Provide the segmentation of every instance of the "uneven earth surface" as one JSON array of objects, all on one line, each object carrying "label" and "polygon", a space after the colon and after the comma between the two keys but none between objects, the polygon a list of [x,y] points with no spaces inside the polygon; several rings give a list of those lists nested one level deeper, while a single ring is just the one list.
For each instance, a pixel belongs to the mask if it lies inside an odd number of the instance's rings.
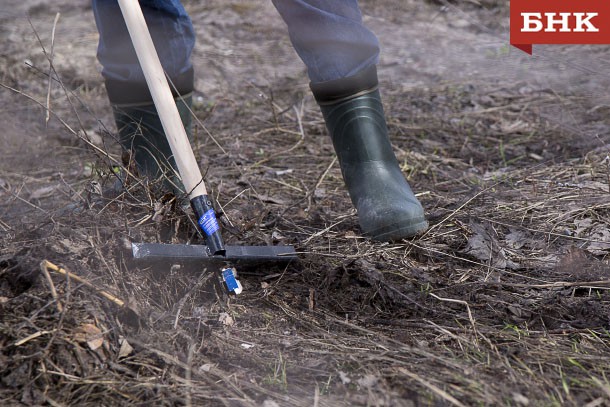
[{"label": "uneven earth surface", "polygon": [[224,238],[229,244],[294,245],[301,260],[286,266],[238,267],[243,294],[229,298],[216,282],[217,265],[137,264],[131,257],[131,242],[202,243],[189,212],[181,209],[180,198],[161,193],[157,183],[129,176],[128,190],[113,200],[100,200],[99,191],[113,183],[122,158],[96,57],[97,34],[89,0],[2,0],[0,16],[0,405],[405,406],[610,406],[610,104],[610,46],[534,46],[534,57],[508,46],[508,1],[361,1],[366,23],[379,35],[383,50],[379,72],[390,133],[402,170],[425,207],[431,227],[423,236],[390,244],[362,239],[322,118],[309,91],[305,69],[290,45],[285,27],[269,1],[184,1],[197,29],[194,151],[221,216]]}]

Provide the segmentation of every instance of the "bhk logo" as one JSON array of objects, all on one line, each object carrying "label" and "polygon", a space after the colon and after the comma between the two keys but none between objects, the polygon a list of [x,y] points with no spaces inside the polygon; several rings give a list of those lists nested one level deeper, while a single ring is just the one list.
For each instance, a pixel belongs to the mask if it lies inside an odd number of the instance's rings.
[{"label": "bhk logo", "polygon": [[532,44],[610,44],[610,2],[606,0],[510,0],[510,44],[532,55]]}]

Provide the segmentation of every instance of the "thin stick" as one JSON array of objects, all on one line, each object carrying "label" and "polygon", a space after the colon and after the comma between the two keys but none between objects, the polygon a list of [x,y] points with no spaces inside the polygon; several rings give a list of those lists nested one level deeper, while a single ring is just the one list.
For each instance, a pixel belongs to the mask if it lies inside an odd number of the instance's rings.
[{"label": "thin stick", "polygon": [[306,199],[308,200],[308,213],[311,208],[311,198],[315,193],[316,189],[321,185],[326,176],[329,172],[336,162],[338,157],[335,155],[332,160],[331,162],[324,171],[318,178],[315,185],[314,186],[307,194],[305,198]]},{"label": "thin stick", "polygon": [[489,284],[493,285],[497,285],[509,287],[522,288],[535,288],[544,289],[563,288],[574,287],[583,288],[604,289],[608,289],[608,287],[600,287],[610,285],[610,280],[598,280],[594,281],[578,281],[574,282],[560,281],[541,284],[508,283],[506,282],[494,282]]},{"label": "thin stick", "polygon": [[206,268],[204,268],[200,276],[199,280],[185,295],[178,303],[178,307],[175,318],[173,328],[177,329],[181,311],[185,304],[187,300],[192,294],[200,289],[211,277],[214,273],[208,273]]},{"label": "thin stick", "polygon": [[55,332],[55,330],[48,331],[44,330],[46,331],[38,331],[14,343],[14,346],[20,346],[30,341],[31,340],[41,336]]},{"label": "thin stick", "polygon": [[471,312],[469,305],[466,301],[448,298],[445,298],[438,296],[433,293],[428,294],[439,301],[450,302],[464,305],[466,307],[469,319],[473,329],[474,335],[475,333],[475,338],[479,335],[476,328],[476,324]]},{"label": "thin stick", "polygon": [[47,93],[46,106],[45,125],[48,125],[50,118],[50,100],[52,80],[53,64],[54,51],[55,35],[56,28],[58,21],[60,17],[60,13],[58,12],[55,17],[52,30],[51,39],[51,45],[49,59],[49,77]]},{"label": "thin stick", "polygon": [[125,302],[119,299],[113,295],[97,287],[92,283],[87,280],[72,273],[46,260],[42,260],[41,266],[56,272],[83,284],[88,287],[96,291],[97,293],[121,307],[125,306]]},{"label": "thin stick", "polygon": [[[302,123],[302,114],[296,106],[294,106],[294,109],[296,116],[299,129],[300,138],[294,145],[287,149],[270,155],[267,157],[257,162],[250,166],[248,170],[255,168],[279,156],[287,154],[291,152],[297,148],[302,145],[305,139],[305,134],[304,129]],[[302,100],[301,107],[304,101]]]},{"label": "thin stick", "polygon": [[31,202],[19,196],[19,194],[22,190],[25,184],[21,184],[21,186],[18,191],[15,192],[11,191],[2,185],[0,185],[0,187],[13,197],[32,207],[41,211],[44,213],[48,213],[47,211]]},{"label": "thin stick", "polygon": [[56,302],[58,311],[61,312],[63,311],[63,307],[61,303],[58,298],[58,295],[53,282],[46,266],[43,261],[42,263],[41,261],[40,268],[46,279],[49,285],[50,290],[53,298]]},{"label": "thin stick", "polygon": [[313,234],[307,239],[303,242],[303,246],[305,246],[314,238],[322,235],[326,233],[336,226],[340,224],[346,220],[347,219],[342,219],[332,224],[326,228],[317,232]]},{"label": "thin stick", "polygon": [[52,58],[50,56],[47,52],[38,33],[33,24],[30,18],[28,16],[28,21],[32,29],[43,52],[49,63],[50,71],[53,72],[65,95],[68,102],[71,106],[75,117],[81,129],[86,136],[81,139],[85,140],[88,139],[87,133],[77,110],[74,105],[70,99],[69,94],[70,93],[66,88],[61,80],[59,75],[55,69]]},{"label": "thin stick", "polygon": [[9,225],[0,219],[0,227],[2,227],[3,231],[3,232],[7,232],[12,229]]}]

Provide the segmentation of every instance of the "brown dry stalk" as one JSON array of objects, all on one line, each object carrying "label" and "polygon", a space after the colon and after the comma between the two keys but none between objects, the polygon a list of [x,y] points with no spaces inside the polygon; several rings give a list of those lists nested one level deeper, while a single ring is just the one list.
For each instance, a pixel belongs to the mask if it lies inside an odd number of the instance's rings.
[{"label": "brown dry stalk", "polygon": [[464,305],[466,308],[469,320],[473,329],[473,333],[475,334],[475,338],[478,334],[476,324],[469,305],[466,301],[449,298],[445,298],[438,296],[433,293],[429,293],[430,296],[440,301],[455,303]]},{"label": "brown dry stalk", "polygon": [[[279,156],[285,155],[291,152],[297,148],[302,145],[305,139],[305,134],[302,123],[302,112],[294,105],[294,110],[296,115],[299,131],[300,138],[294,145],[287,149],[270,155],[263,159],[255,163],[249,167],[249,171]],[[303,102],[301,105],[301,111],[303,108]]]},{"label": "brown dry stalk", "polygon": [[52,263],[47,260],[43,260],[41,263],[41,267],[48,269],[63,275],[85,285],[86,286],[96,291],[97,293],[121,307],[125,306],[125,302],[116,297],[108,292],[97,287],[92,283],[87,280]]},{"label": "brown dry stalk", "polygon": [[46,330],[42,331],[38,331],[14,343],[14,346],[20,346],[28,342],[33,339],[34,339],[43,335],[50,334],[55,332],[55,330]]},{"label": "brown dry stalk", "polygon": [[48,271],[48,269],[45,263],[45,261],[44,261],[40,263],[40,268],[46,279],[49,285],[49,288],[51,292],[52,298],[56,301],[57,305],[57,309],[60,313],[61,312],[63,311],[63,307],[60,301],[59,301],[57,292],[54,284]]},{"label": "brown dry stalk", "polygon": [[9,232],[7,231],[11,230],[10,226],[1,220],[0,221],[0,226],[3,230],[3,232]]},{"label": "brown dry stalk", "polygon": [[54,52],[55,38],[55,34],[57,25],[60,15],[59,11],[55,17],[52,30],[51,39],[51,45],[49,59],[49,67],[47,95],[46,102],[45,123],[47,126],[50,119],[50,108],[51,96],[52,82],[53,62]]}]

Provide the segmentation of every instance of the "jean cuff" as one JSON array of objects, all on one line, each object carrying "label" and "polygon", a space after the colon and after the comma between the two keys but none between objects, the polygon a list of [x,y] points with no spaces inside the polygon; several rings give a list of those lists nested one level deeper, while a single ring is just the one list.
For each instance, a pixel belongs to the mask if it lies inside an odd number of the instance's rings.
[{"label": "jean cuff", "polygon": [[[105,84],[109,100],[113,104],[121,105],[128,104],[133,104],[150,103],[152,100],[152,96],[146,82],[121,81],[120,80],[105,78]],[[169,80],[172,93],[175,98],[192,92],[194,88],[194,70],[191,68],[184,73]]]},{"label": "jean cuff", "polygon": [[351,99],[355,97],[375,91],[378,87],[377,67],[373,65],[352,76],[329,81],[314,83],[310,83],[310,87],[316,100],[319,105],[324,105],[333,104],[342,101]]}]

